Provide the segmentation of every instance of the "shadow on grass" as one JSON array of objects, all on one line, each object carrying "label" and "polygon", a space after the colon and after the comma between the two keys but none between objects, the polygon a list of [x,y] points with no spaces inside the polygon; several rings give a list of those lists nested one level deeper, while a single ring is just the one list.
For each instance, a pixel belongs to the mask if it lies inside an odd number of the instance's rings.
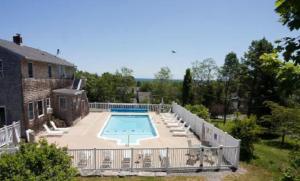
[{"label": "shadow on grass", "polygon": [[265,145],[266,145],[277,148],[282,149],[296,149],[294,148],[298,147],[300,146],[296,143],[294,142],[286,142],[282,144],[280,140],[269,140],[267,141],[263,141]]}]

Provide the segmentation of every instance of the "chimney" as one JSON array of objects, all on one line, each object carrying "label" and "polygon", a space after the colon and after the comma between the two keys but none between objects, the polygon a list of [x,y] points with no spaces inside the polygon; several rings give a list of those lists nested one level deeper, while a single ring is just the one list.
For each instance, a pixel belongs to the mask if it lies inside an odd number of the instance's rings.
[{"label": "chimney", "polygon": [[13,37],[13,42],[19,45],[21,45],[22,41],[22,38],[20,34],[18,33],[14,36]]}]

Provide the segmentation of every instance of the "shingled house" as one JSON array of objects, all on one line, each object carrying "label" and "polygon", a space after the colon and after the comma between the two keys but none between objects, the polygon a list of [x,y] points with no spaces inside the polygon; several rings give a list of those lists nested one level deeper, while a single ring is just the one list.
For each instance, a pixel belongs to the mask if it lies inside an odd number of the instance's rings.
[{"label": "shingled house", "polygon": [[30,129],[37,131],[41,129],[43,124],[49,119],[51,112],[55,116],[65,121],[67,125],[71,125],[73,121],[88,114],[88,102],[86,92],[82,89],[82,80],[75,81],[74,77],[74,73],[76,69],[75,65],[67,61],[56,56],[43,51],[22,45],[22,37],[18,34],[13,37],[13,42],[0,39],[0,123],[0,127],[4,125],[8,125],[15,121],[21,120],[21,130],[23,137],[25,130]]}]

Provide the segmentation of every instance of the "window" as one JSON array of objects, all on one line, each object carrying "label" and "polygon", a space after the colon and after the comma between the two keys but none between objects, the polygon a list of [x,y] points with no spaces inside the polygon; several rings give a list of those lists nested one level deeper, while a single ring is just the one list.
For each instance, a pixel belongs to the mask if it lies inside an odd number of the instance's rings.
[{"label": "window", "polygon": [[3,60],[0,59],[0,78],[4,77],[3,63]]},{"label": "window", "polygon": [[59,68],[59,72],[60,78],[65,78],[66,76],[65,67],[62,65],[60,65]]},{"label": "window", "polygon": [[33,65],[30,61],[28,64],[28,77],[31,78],[33,77]]},{"label": "window", "polygon": [[34,118],[34,107],[32,102],[28,103],[28,118],[29,120],[33,120]]},{"label": "window", "polygon": [[60,110],[65,110],[66,108],[66,98],[62,96],[60,96],[59,99],[59,106]]},{"label": "window", "polygon": [[50,65],[48,65],[48,78],[52,78],[52,66]]},{"label": "window", "polygon": [[5,107],[0,107],[0,128],[4,126],[6,123],[6,114]]},{"label": "window", "polygon": [[46,108],[50,108],[51,106],[50,98],[47,98],[46,101]]},{"label": "window", "polygon": [[38,116],[40,117],[44,115],[44,108],[43,101],[41,100],[39,101],[37,101],[37,106]]}]

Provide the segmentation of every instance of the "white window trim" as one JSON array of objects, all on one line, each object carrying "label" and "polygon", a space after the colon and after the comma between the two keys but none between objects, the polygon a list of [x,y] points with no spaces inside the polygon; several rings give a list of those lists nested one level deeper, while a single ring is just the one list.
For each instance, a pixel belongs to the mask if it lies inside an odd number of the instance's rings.
[{"label": "white window trim", "polygon": [[64,107],[66,108],[61,108],[61,104],[60,99],[63,99],[61,98],[65,99],[65,106],[67,106],[66,103],[67,103],[66,98],[65,96],[59,96],[59,111],[62,111],[60,110],[64,111],[68,108]]},{"label": "white window trim", "polygon": [[44,101],[43,100],[39,100],[35,102],[37,102],[37,110],[38,114],[39,114],[39,109],[38,102],[42,101],[42,111],[43,113],[41,115],[38,115],[38,119],[39,118],[43,117],[45,115],[44,106]]},{"label": "white window trim", "polygon": [[2,63],[2,68],[0,70],[0,78],[4,78],[4,66],[3,62],[5,62],[1,59],[0,58],[1,65]]},{"label": "white window trim", "polygon": [[[50,98],[46,98],[46,108],[51,108],[51,99]],[[49,105],[47,105],[48,101],[49,101]]]},{"label": "white window trim", "polygon": [[[28,112],[28,116],[27,116],[29,120],[29,121],[33,121],[35,117],[34,110],[34,102],[28,102],[27,110]],[[29,119],[29,104],[32,104],[32,106],[33,118],[31,119]]]}]

